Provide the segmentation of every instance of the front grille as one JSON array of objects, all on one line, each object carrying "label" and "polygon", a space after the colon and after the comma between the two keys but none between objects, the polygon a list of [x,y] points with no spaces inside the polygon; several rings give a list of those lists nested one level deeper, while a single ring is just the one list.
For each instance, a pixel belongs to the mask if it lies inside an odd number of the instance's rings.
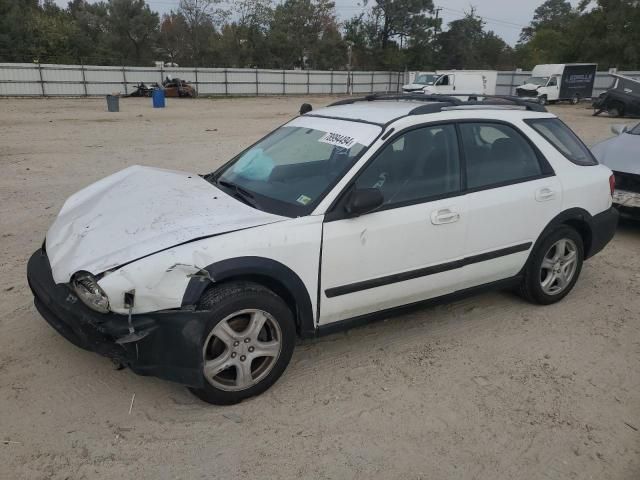
[{"label": "front grille", "polygon": [[517,93],[518,97],[537,97],[538,94],[537,91],[521,89],[517,89]]},{"label": "front grille", "polygon": [[640,193],[640,175],[614,171],[615,180],[616,184],[616,188],[622,190],[631,192]]}]

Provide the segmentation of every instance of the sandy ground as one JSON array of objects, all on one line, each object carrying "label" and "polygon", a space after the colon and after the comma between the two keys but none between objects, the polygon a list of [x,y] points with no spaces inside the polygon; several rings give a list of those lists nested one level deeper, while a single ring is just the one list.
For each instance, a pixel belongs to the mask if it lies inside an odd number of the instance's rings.
[{"label": "sandy ground", "polygon": [[[532,306],[507,293],[488,294],[394,318],[362,328],[300,344],[285,375],[268,393],[233,407],[206,406],[178,385],[114,369],[109,360],[75,348],[51,329],[35,311],[25,277],[26,260],[38,246],[66,196],[104,176],[134,163],[206,172],[294,115],[303,98],[261,98],[187,101],[169,100],[166,110],[152,110],[149,99],[122,99],[120,114],[106,113],[104,99],[0,100],[0,424],[0,478],[55,479],[329,478],[432,479],[640,479],[640,224],[624,222],[607,250],[587,263],[573,293],[561,303],[547,307]],[[610,118],[592,118],[587,107],[552,107],[589,143],[609,136]],[[315,106],[330,102],[327,97],[310,99]]]}]

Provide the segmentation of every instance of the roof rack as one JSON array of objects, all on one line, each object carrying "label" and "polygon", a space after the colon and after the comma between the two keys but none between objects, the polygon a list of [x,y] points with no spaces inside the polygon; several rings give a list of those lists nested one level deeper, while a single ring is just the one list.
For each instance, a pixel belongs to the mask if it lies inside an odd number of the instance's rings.
[{"label": "roof rack", "polygon": [[[430,104],[417,107],[410,111],[408,115],[417,115],[440,112],[444,108],[450,107],[475,106],[497,106],[514,105],[525,108],[526,110],[540,112],[547,112],[545,106],[539,104],[519,97],[506,95],[462,95],[476,99],[463,101],[456,96],[437,94],[373,94],[362,97],[357,97],[340,100],[329,105],[330,106],[336,106],[353,104],[359,102],[406,100],[428,102]],[[477,100],[477,98],[482,98],[482,100]]]},{"label": "roof rack", "polygon": [[437,95],[423,94],[372,94],[362,97],[356,97],[339,100],[329,105],[328,107],[352,104],[358,102],[386,101],[405,100],[431,102],[446,102],[455,105],[459,105],[465,102],[456,97],[438,94]]}]

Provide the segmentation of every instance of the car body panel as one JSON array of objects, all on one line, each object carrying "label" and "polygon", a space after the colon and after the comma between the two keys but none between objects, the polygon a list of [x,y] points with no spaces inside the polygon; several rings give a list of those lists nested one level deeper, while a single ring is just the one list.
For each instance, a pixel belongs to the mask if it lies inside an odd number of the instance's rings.
[{"label": "car body panel", "polygon": [[[357,217],[328,222],[324,225],[321,279],[321,307],[320,324],[325,324],[450,293],[456,290],[460,277],[458,272],[451,270],[396,283],[392,283],[343,294],[331,295],[330,290],[373,280],[458,260],[463,256],[465,234],[468,219],[466,213],[466,199],[463,195],[455,197],[386,210]],[[445,209],[449,209],[458,213],[460,219],[452,223],[434,225],[430,219],[433,213]]]},{"label": "car body panel", "polygon": [[222,260],[251,256],[269,259],[282,263],[295,272],[305,284],[312,302],[313,312],[317,310],[317,291],[322,223],[322,216],[307,216],[266,224],[202,239],[170,248],[150,256],[145,257],[116,269],[103,277],[99,283],[109,297],[112,310],[118,313],[129,312],[124,303],[123,292],[135,290],[134,314],[181,307],[189,281],[196,275],[203,281],[217,281],[206,274],[206,267]]},{"label": "car body panel", "polygon": [[59,283],[67,282],[76,271],[83,270],[97,274],[144,256],[195,239],[280,221],[286,218],[255,209],[238,201],[195,174],[140,166],[132,166],[94,183],[69,198],[47,233],[46,246],[55,281]]},{"label": "car body panel", "polygon": [[598,143],[591,147],[591,150],[598,160],[601,163],[616,171],[640,175],[640,134],[622,133],[622,134],[608,139]]},{"label": "car body panel", "polygon": [[598,143],[591,148],[592,152],[600,162],[613,170],[616,180],[616,186],[613,198],[614,204],[624,212],[637,217],[640,213],[640,134],[636,133],[640,128],[639,124],[618,135]]}]

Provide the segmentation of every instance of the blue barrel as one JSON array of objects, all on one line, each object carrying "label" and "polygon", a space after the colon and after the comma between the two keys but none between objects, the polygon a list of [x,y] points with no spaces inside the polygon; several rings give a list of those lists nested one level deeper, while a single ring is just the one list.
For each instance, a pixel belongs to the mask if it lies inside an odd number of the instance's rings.
[{"label": "blue barrel", "polygon": [[165,93],[163,89],[157,88],[153,90],[152,96],[153,108],[164,108],[165,106]]}]

